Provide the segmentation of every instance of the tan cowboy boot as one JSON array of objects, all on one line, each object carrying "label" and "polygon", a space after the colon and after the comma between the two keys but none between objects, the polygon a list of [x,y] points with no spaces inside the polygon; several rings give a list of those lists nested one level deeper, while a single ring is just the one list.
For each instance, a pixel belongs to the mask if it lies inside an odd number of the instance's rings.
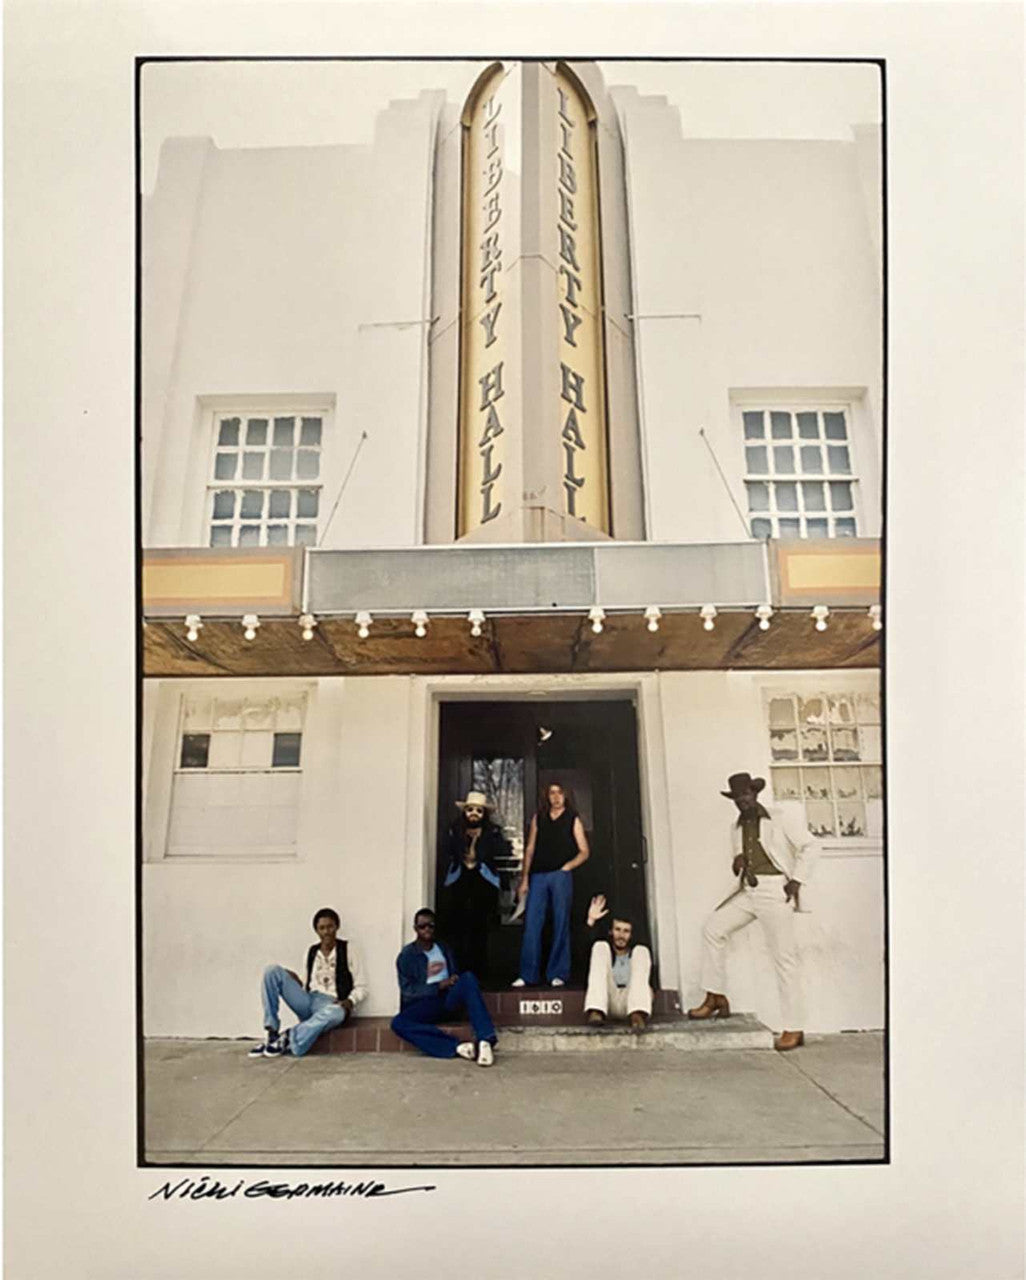
[{"label": "tan cowboy boot", "polygon": [[632,1033],[639,1034],[644,1031],[647,1020],[647,1015],[642,1011],[634,1011],[630,1013],[630,1029]]},{"label": "tan cowboy boot", "polygon": [[725,995],[707,991],[705,999],[701,1005],[688,1010],[688,1018],[694,1020],[703,1020],[715,1017],[730,1017],[730,1005]]},{"label": "tan cowboy boot", "polygon": [[587,1020],[587,1024],[591,1026],[599,1026],[604,1022],[605,1016],[600,1010],[594,1009],[586,1010]]},{"label": "tan cowboy boot", "polygon": [[775,1042],[774,1047],[777,1051],[784,1052],[794,1049],[804,1044],[804,1032],[800,1030],[798,1031],[792,1031],[784,1030]]}]

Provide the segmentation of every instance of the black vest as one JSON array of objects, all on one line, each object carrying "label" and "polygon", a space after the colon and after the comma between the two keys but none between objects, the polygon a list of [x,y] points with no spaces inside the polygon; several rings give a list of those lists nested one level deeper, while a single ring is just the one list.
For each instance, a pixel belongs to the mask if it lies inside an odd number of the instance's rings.
[{"label": "black vest", "polygon": [[[352,991],[353,981],[348,965],[347,956],[347,942],[342,939],[337,939],[335,952],[336,964],[336,993],[339,1001],[346,999]],[[315,955],[321,944],[317,943],[308,948],[305,989],[309,991]]]},{"label": "black vest", "polygon": [[573,826],[577,815],[567,807],[555,822],[551,819],[547,810],[538,816],[535,849],[530,869],[530,873],[539,873],[557,871],[567,862],[577,856],[578,850],[573,834]]}]

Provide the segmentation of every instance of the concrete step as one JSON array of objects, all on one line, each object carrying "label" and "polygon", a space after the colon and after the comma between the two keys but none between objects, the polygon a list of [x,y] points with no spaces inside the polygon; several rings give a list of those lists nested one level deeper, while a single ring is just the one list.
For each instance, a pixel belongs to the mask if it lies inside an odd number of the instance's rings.
[{"label": "concrete step", "polygon": [[[598,1051],[646,1051],[659,1048],[686,1050],[735,1049],[773,1049],[773,1033],[751,1014],[734,1014],[728,1019],[695,1023],[678,1014],[655,1014],[644,1032],[639,1035],[632,1034],[625,1023],[611,1022],[597,1028],[570,1022],[502,1024],[498,1026],[501,1052]],[[317,1054],[364,1052],[419,1052],[412,1046],[396,1037],[390,1028],[390,1018],[357,1018],[352,1025],[334,1030],[321,1037],[310,1052]],[[443,1029],[463,1040],[473,1039],[473,1032],[469,1023],[442,1024]]]}]

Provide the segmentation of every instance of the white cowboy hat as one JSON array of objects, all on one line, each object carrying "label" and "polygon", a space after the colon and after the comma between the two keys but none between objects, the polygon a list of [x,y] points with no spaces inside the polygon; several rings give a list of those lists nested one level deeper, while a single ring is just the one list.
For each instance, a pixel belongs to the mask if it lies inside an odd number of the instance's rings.
[{"label": "white cowboy hat", "polygon": [[454,803],[462,810],[468,807],[478,807],[487,810],[494,809],[494,804],[488,800],[486,796],[483,792],[472,790],[468,792],[465,800],[458,800]]}]

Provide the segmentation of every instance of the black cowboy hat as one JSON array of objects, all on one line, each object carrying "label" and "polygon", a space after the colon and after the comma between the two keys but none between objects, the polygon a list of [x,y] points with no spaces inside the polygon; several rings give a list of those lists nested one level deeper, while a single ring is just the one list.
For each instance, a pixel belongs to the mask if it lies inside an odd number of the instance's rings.
[{"label": "black cowboy hat", "polygon": [[721,791],[721,795],[727,798],[735,799],[742,791],[752,790],[756,795],[767,785],[762,777],[753,778],[747,772],[731,775],[728,779],[729,791]]}]

